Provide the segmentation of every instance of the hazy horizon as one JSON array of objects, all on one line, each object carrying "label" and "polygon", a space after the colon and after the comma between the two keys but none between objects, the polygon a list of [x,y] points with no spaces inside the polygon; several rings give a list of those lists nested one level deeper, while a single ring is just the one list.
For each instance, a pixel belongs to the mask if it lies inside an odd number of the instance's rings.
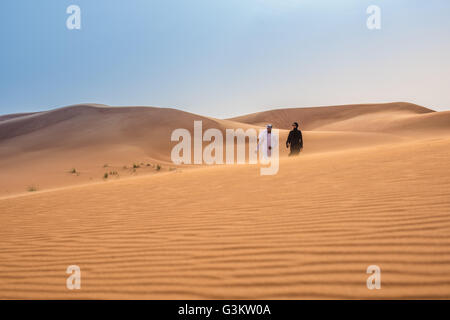
[{"label": "hazy horizon", "polygon": [[[450,97],[447,86],[450,81],[450,43],[450,2],[443,0],[426,1],[416,0],[347,0],[341,1],[285,0],[213,1],[199,0],[187,1],[171,0],[165,1],[75,0],[30,2],[20,0],[4,3],[0,22],[2,39],[0,89],[0,114],[42,111],[75,104],[94,103],[115,106],[148,106],[167,107],[218,118],[226,118],[270,109],[403,101],[420,105],[437,111],[450,110]],[[73,3],[81,8],[81,30],[68,30],[66,8]],[[366,8],[374,4],[381,8],[381,30],[368,30]]]}]

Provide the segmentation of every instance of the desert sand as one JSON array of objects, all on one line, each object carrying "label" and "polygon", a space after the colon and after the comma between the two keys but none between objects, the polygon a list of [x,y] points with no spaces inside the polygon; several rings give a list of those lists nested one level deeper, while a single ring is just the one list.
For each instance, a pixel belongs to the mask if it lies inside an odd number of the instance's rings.
[{"label": "desert sand", "polygon": [[[205,117],[173,109],[146,107],[110,107],[102,105],[78,105],[43,112],[0,116],[0,299],[58,298],[91,299],[273,299],[450,298],[450,112],[438,112],[408,103],[279,109],[223,120]],[[299,157],[291,158],[282,147],[279,172],[272,176],[260,176],[259,165],[176,166],[170,162],[170,150],[176,143],[170,141],[170,133],[177,128],[191,129],[194,120],[203,120],[203,128],[257,128],[269,122],[281,130],[281,147],[292,121],[299,121],[304,134],[305,148]],[[79,265],[82,273],[81,290],[66,290],[66,268],[70,265]],[[381,269],[381,290],[367,290],[366,267],[377,264]]]}]

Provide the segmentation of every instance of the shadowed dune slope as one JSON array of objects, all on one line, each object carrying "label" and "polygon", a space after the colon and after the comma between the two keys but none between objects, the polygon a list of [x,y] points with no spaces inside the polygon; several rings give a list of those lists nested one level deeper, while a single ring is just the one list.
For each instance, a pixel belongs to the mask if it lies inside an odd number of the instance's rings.
[{"label": "shadowed dune slope", "polygon": [[[192,132],[194,120],[202,120],[204,130],[211,128],[217,128],[223,130],[226,126],[232,128],[237,125],[230,121],[213,119],[169,108],[145,107],[113,107],[98,105],[76,105],[43,112],[20,115],[0,121],[0,146],[14,148],[18,151],[24,151],[50,149],[63,149],[72,150],[78,147],[110,147],[114,145],[123,145],[139,147],[151,157],[161,156],[163,160],[170,160],[170,136],[173,130],[180,128],[186,128]],[[8,154],[1,154],[2,157]]]},{"label": "shadowed dune slope", "polygon": [[[173,109],[152,107],[110,107],[102,105],[76,105],[48,111],[29,114],[20,114],[10,117],[4,116],[0,124],[0,194],[9,194],[19,191],[24,191],[32,185],[40,189],[77,183],[84,183],[94,180],[99,180],[107,172],[124,171],[119,173],[122,177],[131,175],[129,171],[121,169],[125,166],[131,167],[134,163],[165,164],[164,168],[172,164],[170,155],[172,149],[178,142],[171,142],[171,133],[178,128],[188,129],[193,136],[194,121],[202,120],[203,129],[216,128],[222,131],[239,127],[246,128],[250,125],[209,118]],[[79,172],[78,176],[67,174],[74,168]],[[145,170],[131,171],[134,176]],[[108,168],[103,169],[107,164]]]},{"label": "shadowed dune slope", "polygon": [[37,112],[32,112],[30,113],[21,113],[11,114],[1,115],[0,118],[0,122],[16,118],[23,117],[34,114]]}]

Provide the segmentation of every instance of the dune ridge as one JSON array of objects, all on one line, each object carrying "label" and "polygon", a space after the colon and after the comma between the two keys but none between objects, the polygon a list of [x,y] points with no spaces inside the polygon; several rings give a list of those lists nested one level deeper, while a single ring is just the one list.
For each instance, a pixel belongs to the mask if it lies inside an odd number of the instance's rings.
[{"label": "dune ridge", "polygon": [[[315,130],[328,124],[332,124],[355,118],[367,116],[382,116],[378,118],[387,118],[391,113],[397,115],[416,115],[434,113],[435,111],[418,105],[402,102],[395,103],[375,104],[343,105],[339,106],[310,107],[300,108],[284,108],[255,113],[232,118],[229,120],[251,124],[258,124],[263,125],[267,123],[272,123],[275,127],[290,129],[290,124],[294,121],[291,119],[298,119],[303,129],[308,131]],[[346,130],[351,130],[353,127],[347,127]]]}]

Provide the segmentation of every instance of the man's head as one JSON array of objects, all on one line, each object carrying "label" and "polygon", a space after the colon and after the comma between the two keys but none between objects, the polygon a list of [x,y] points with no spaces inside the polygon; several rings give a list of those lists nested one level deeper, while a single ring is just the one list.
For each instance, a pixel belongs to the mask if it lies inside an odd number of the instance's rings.
[{"label": "man's head", "polygon": [[292,125],[293,129],[298,129],[298,123],[296,122],[295,121]]},{"label": "man's head", "polygon": [[270,133],[271,133],[272,128],[272,124],[267,124],[266,129],[267,127],[267,132]]}]

